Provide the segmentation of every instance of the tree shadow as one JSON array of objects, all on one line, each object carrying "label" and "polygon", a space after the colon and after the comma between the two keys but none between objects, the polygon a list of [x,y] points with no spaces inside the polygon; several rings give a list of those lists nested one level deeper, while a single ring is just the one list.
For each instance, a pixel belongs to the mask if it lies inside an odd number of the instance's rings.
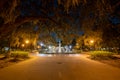
[{"label": "tree shadow", "polygon": [[110,59],[115,60],[116,60],[120,59],[120,57],[112,56],[111,55]]},{"label": "tree shadow", "polygon": [[8,58],[4,57],[1,57],[0,60],[6,60]]}]

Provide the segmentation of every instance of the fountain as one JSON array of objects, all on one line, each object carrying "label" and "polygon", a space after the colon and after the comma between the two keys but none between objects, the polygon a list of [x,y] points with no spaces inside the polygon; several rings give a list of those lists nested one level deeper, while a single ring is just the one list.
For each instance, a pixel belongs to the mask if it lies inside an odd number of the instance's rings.
[{"label": "fountain", "polygon": [[63,48],[61,45],[61,41],[59,41],[58,47],[55,48],[55,53],[60,53],[65,52],[64,46]]},{"label": "fountain", "polygon": [[61,42],[59,41],[58,53],[61,53]]},{"label": "fountain", "polygon": [[53,46],[49,46],[48,48],[48,50],[49,48],[48,53],[68,53],[72,51],[70,49],[69,46],[62,47],[61,44],[62,46],[61,41],[59,41],[59,43],[57,47]]},{"label": "fountain", "polygon": [[67,52],[65,53],[70,52],[70,50],[69,46],[66,45],[65,48],[65,52]]}]

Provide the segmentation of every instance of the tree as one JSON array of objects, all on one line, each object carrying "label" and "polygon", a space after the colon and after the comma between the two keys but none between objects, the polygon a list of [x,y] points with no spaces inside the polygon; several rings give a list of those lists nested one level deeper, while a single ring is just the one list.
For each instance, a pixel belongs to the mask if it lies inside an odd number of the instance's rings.
[{"label": "tree", "polygon": [[[44,29],[50,29],[45,31],[47,35],[46,34],[46,38],[48,38],[52,41],[54,42],[55,40],[48,34],[52,32],[56,32],[57,36],[61,38],[65,43],[71,40],[71,38],[78,36],[76,35],[78,34],[74,34],[78,28],[79,27],[74,27],[74,31],[73,28],[70,24],[76,24],[75,22],[79,17],[79,24],[78,22],[77,25],[79,25],[83,28],[92,28],[88,30],[92,30],[90,33],[95,29],[95,30],[92,34],[99,32],[101,38],[101,34],[104,33],[104,29],[108,29],[105,27],[108,27],[110,23],[109,21],[109,17],[115,15],[116,9],[118,6],[119,8],[120,1],[118,0],[112,1],[114,0],[64,0],[41,0],[9,0],[11,1],[5,0],[3,0],[1,1],[0,2],[0,40],[7,37],[10,42],[12,35],[10,34],[11,32],[14,36],[15,35],[14,33],[18,27],[27,22],[43,22],[44,26],[45,24],[44,28],[49,22],[49,25],[54,25],[54,26],[51,31],[51,27]],[[16,45],[19,45],[17,41],[18,41],[16,37]],[[29,33],[33,36],[34,34],[33,32]],[[37,38],[38,33],[35,33]],[[67,35],[70,36],[69,39],[68,39]],[[119,11],[117,12],[118,14],[116,15],[119,15]],[[67,24],[67,21],[71,21],[69,22]],[[65,26],[66,28],[63,27]],[[64,34],[63,32],[64,30]],[[89,35],[89,32],[88,33]]]},{"label": "tree", "polygon": [[[110,52],[111,50],[117,53],[118,53],[119,49],[120,41],[119,43],[120,39],[120,35],[119,37],[120,33],[120,26],[119,28],[120,24],[116,25],[118,26],[110,25],[107,27],[106,26],[106,30],[105,28],[103,33],[104,35],[102,37],[104,45],[104,47],[109,48]],[[113,47],[113,50],[112,49]]]}]

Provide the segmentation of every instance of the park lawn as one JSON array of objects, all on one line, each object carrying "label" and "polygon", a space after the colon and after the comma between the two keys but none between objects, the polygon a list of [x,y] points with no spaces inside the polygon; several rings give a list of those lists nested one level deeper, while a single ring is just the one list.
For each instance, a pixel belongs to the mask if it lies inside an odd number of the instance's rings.
[{"label": "park lawn", "polygon": [[28,58],[29,56],[29,52],[25,51],[12,51],[11,53],[11,57],[18,58]]},{"label": "park lawn", "polygon": [[17,63],[25,60],[30,59],[29,54],[29,52],[23,51],[13,51],[11,53],[11,57],[6,59],[5,59],[3,54],[0,54],[0,69],[5,68],[3,67],[8,67],[9,66]]},{"label": "park lawn", "polygon": [[108,59],[113,57],[114,53],[107,51],[91,51],[90,53],[90,57],[93,59]]},{"label": "park lawn", "polygon": [[89,53],[90,57],[89,58],[93,60],[95,60],[109,65],[120,68],[120,55],[118,55],[118,54],[107,51],[92,51]]}]

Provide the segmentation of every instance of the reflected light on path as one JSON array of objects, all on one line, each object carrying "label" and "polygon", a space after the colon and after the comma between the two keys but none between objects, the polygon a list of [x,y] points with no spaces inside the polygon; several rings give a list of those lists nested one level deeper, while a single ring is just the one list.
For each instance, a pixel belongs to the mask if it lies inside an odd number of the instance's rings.
[{"label": "reflected light on path", "polygon": [[44,57],[54,57],[57,56],[55,57],[60,56],[73,57],[80,57],[82,55],[80,54],[37,54],[37,56]]},{"label": "reflected light on path", "polygon": [[81,55],[79,54],[69,54],[70,57],[79,57]]},{"label": "reflected light on path", "polygon": [[55,55],[50,54],[37,54],[37,56],[46,57],[51,57]]}]

